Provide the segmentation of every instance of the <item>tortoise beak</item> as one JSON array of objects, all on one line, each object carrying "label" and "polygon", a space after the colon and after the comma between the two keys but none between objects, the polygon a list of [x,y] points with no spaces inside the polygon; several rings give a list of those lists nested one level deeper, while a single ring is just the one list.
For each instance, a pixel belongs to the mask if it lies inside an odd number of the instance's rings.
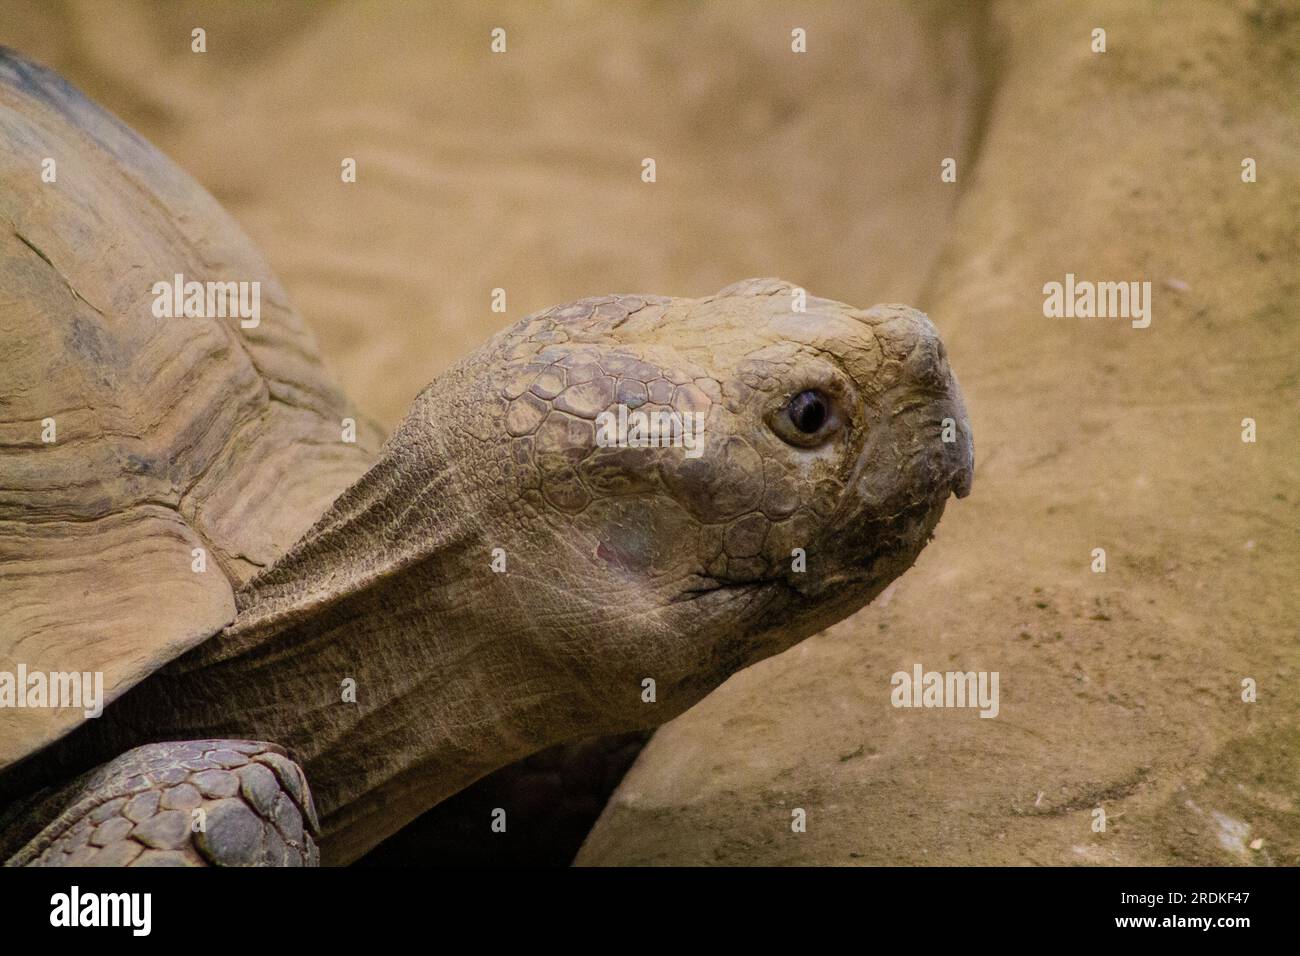
[{"label": "tortoise beak", "polygon": [[953,494],[959,499],[967,497],[972,489],[974,470],[973,445],[968,444],[966,453],[967,463],[954,475]]},{"label": "tortoise beak", "polygon": [[947,456],[950,463],[952,478],[952,493],[959,499],[969,495],[973,482],[975,466],[973,434],[960,387],[955,376],[950,373],[949,394],[950,413],[956,424],[956,441],[950,443]]},{"label": "tortoise beak", "polygon": [[[931,402],[930,414],[935,416],[927,426],[927,433],[937,435],[939,448],[931,448],[926,453],[928,468],[936,489],[948,488],[957,498],[964,498],[970,493],[974,474],[974,448],[972,431],[961,388],[950,366],[946,348],[933,324],[924,314],[914,313],[905,332],[912,347],[905,363],[905,374],[917,393],[928,396]],[[948,423],[949,418],[953,426],[949,432]]]}]

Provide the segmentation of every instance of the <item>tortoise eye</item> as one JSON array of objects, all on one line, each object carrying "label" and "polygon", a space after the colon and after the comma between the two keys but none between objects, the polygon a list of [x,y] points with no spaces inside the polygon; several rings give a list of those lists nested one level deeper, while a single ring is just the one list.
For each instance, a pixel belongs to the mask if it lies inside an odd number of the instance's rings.
[{"label": "tortoise eye", "polygon": [[770,418],[770,425],[779,437],[789,444],[801,447],[811,447],[821,444],[840,427],[840,419],[833,400],[820,390],[807,389],[797,393]]},{"label": "tortoise eye", "polygon": [[817,392],[809,390],[800,393],[794,397],[786,407],[786,413],[791,422],[800,432],[810,435],[817,433],[828,417],[829,410],[823,397]]}]

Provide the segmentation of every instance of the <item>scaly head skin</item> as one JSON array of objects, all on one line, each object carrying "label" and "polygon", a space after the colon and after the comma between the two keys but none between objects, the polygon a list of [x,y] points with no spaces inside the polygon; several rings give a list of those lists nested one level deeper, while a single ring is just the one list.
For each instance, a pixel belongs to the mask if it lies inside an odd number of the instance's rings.
[{"label": "scaly head skin", "polygon": [[[503,550],[508,573],[495,576],[492,600],[539,651],[579,674],[604,711],[635,727],[659,722],[685,709],[737,670],[789,646],[860,608],[911,565],[935,528],[949,494],[966,495],[974,460],[968,418],[937,332],[923,313],[897,305],[863,310],[812,296],[800,304],[795,286],[769,279],[747,280],[701,300],[606,295],[535,314],[498,336],[467,363],[424,394],[407,423],[417,431],[458,422],[449,453],[473,469],[477,499],[467,506],[483,526],[484,543]],[[674,447],[618,447],[618,421],[637,423],[676,412],[686,426],[702,423],[702,435],[685,428]],[[645,707],[639,692],[643,678],[655,679],[660,708]]]}]

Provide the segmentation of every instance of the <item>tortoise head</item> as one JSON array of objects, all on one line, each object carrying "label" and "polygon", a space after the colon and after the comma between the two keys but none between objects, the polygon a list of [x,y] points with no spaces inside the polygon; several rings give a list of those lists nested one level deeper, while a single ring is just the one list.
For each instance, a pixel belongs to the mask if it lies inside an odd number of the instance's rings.
[{"label": "tortoise head", "polygon": [[[778,280],[748,280],[701,300],[607,295],[534,314],[499,335],[451,379],[451,388],[489,385],[458,453],[470,462],[486,448],[498,449],[474,507],[489,545],[500,543],[506,573],[497,576],[494,613],[582,678],[607,712],[630,724],[655,724],[685,709],[740,668],[785,648],[862,607],[912,564],[934,529],[950,494],[967,495],[974,471],[970,427],[960,392],[935,329],[923,313],[898,305],[863,310],[816,297]],[[657,709],[645,707],[645,678],[655,680]]]}]

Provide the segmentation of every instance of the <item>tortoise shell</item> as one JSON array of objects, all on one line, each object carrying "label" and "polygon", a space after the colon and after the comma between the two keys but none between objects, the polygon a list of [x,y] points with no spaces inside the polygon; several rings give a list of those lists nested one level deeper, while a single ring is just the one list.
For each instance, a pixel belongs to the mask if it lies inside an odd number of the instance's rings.
[{"label": "tortoise shell", "polygon": [[[374,459],[380,435],[352,409],[323,366],[312,337],[257,249],[211,195],[147,142],[54,74],[0,47],[0,570],[0,768],[31,754],[86,720],[84,708],[37,706],[14,707],[19,674],[101,673],[107,701],[233,621],[235,589],[278,558]],[[188,317],[173,287],[190,283],[246,283],[244,303],[258,306],[235,317]],[[354,442],[344,420],[356,421]]]}]

